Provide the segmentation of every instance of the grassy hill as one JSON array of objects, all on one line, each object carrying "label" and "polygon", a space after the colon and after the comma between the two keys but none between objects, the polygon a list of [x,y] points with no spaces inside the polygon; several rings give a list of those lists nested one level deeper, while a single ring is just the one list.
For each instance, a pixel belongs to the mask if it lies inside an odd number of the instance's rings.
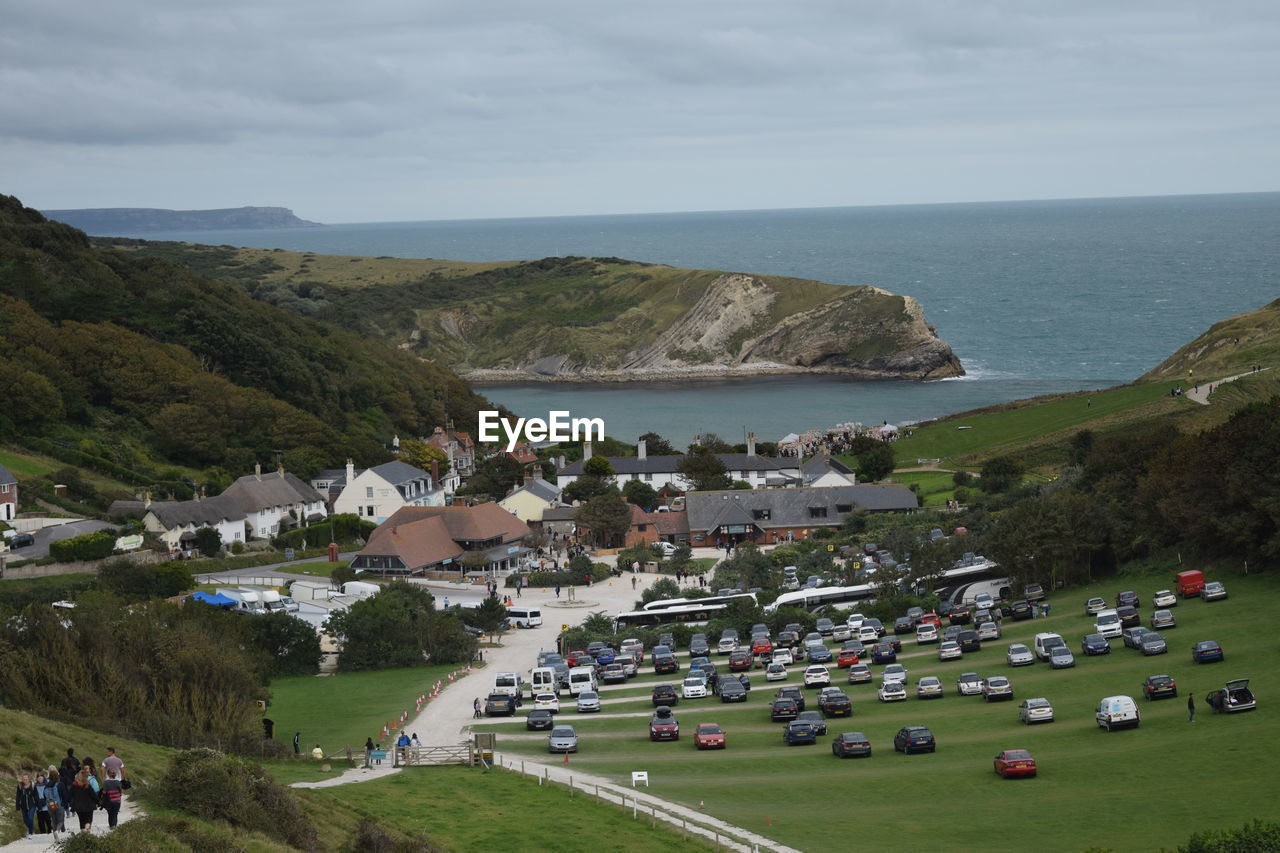
[{"label": "grassy hill", "polygon": [[913,300],[870,287],[836,285],[793,278],[684,269],[606,258],[551,258],[526,262],[482,263],[316,255],[304,253],[103,239],[98,244],[182,263],[206,275],[243,286],[255,297],[303,315],[344,322],[404,346],[423,357],[467,371],[525,371],[547,358],[556,363],[538,366],[533,372],[574,376],[581,372],[714,368],[769,361],[805,368],[839,369],[876,375],[920,377],[954,375],[960,364],[928,327]]},{"label": "grassy hill", "polygon": [[1280,365],[1280,299],[1257,310],[1232,317],[1219,322],[1143,376],[1141,380],[1165,380],[1196,383],[1251,370],[1255,365]]}]

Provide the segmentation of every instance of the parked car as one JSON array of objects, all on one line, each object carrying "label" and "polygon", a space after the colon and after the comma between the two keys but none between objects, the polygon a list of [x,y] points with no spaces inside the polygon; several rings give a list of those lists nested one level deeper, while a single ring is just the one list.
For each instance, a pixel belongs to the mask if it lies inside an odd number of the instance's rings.
[{"label": "parked car", "polygon": [[873,681],[873,675],[868,665],[864,664],[856,664],[849,667],[848,683],[853,684],[869,683]]},{"label": "parked car", "polygon": [[988,621],[978,625],[977,630],[978,639],[982,641],[995,640],[1002,638],[1002,631],[998,623],[992,621]]},{"label": "parked car", "polygon": [[569,725],[560,725],[553,728],[548,738],[548,752],[554,753],[578,752],[578,740],[575,729]]},{"label": "parked car", "polygon": [[664,705],[656,708],[650,721],[649,732],[651,741],[670,740],[679,740],[679,727],[677,719],[671,707]]},{"label": "parked car", "polygon": [[890,643],[879,643],[872,650],[872,663],[877,664],[886,664],[896,661],[896,652]]},{"label": "parked car", "polygon": [[1027,725],[1040,722],[1052,722],[1054,718],[1054,712],[1051,704],[1048,699],[1042,697],[1023,700],[1019,706],[1019,720]]},{"label": "parked car", "polygon": [[517,697],[508,693],[495,691],[489,694],[486,699],[484,711],[486,716],[514,716],[518,703]]},{"label": "parked car", "polygon": [[576,709],[578,713],[598,712],[601,707],[599,695],[596,691],[583,691],[578,694],[576,704]]},{"label": "parked car", "polygon": [[745,702],[748,697],[748,691],[740,682],[735,679],[729,678],[721,682],[718,692],[722,703],[741,702]]},{"label": "parked car", "polygon": [[883,702],[904,701],[907,697],[905,686],[903,682],[895,681],[887,681],[882,683],[877,692],[878,698]]},{"label": "parked car", "polygon": [[837,687],[827,687],[820,691],[817,702],[818,708],[826,717],[851,716],[852,712],[852,705],[849,696]]},{"label": "parked car", "polygon": [[1029,602],[1033,602],[1042,601],[1046,596],[1044,588],[1040,583],[1029,583],[1024,586],[1024,598]]},{"label": "parked car", "polygon": [[796,656],[790,648],[775,648],[772,653],[770,662],[783,664],[785,666],[796,662]]},{"label": "parked car", "polygon": [[1126,606],[1131,606],[1136,608],[1140,606],[1140,600],[1138,595],[1135,591],[1129,590],[1118,593],[1115,600],[1117,609]]},{"label": "parked car", "polygon": [[1092,633],[1084,636],[1081,644],[1082,652],[1087,656],[1093,656],[1106,654],[1110,654],[1111,648],[1108,640],[1100,634]]},{"label": "parked car", "polygon": [[964,629],[957,634],[955,640],[963,653],[975,652],[981,650],[981,638],[976,630],[968,629]]},{"label": "parked car", "polygon": [[766,681],[784,681],[787,677],[787,669],[783,664],[776,662],[772,662],[766,667],[765,674]]},{"label": "parked car", "polygon": [[1098,597],[1091,597],[1086,601],[1085,608],[1085,616],[1093,616],[1107,608],[1105,599]]},{"label": "parked car", "polygon": [[1220,662],[1225,659],[1224,652],[1219,643],[1215,641],[1210,640],[1197,642],[1192,648],[1192,660],[1197,663]]},{"label": "parked car", "polygon": [[695,731],[694,742],[696,749],[724,749],[727,745],[725,732],[718,724],[711,722],[698,723]]},{"label": "parked car", "polygon": [[822,714],[818,711],[801,711],[797,716],[797,721],[807,722],[813,726],[816,735],[823,736],[827,734],[827,724]]},{"label": "parked car", "polygon": [[902,640],[895,636],[880,637],[877,644],[886,645],[893,650],[894,653],[900,653],[902,650]]},{"label": "parked car", "polygon": [[750,651],[746,650],[735,650],[729,655],[728,664],[728,668],[730,672],[748,671],[752,668],[754,659]]},{"label": "parked car", "polygon": [[1169,608],[1176,607],[1178,602],[1177,597],[1172,590],[1164,589],[1156,592],[1152,598],[1152,606],[1155,608]]},{"label": "parked car", "polygon": [[975,594],[974,603],[975,609],[993,609],[996,603],[993,597],[987,592]]},{"label": "parked car", "polygon": [[1164,629],[1176,627],[1176,619],[1171,610],[1165,609],[1160,609],[1154,611],[1151,617],[1151,625],[1153,629]]},{"label": "parked car", "polygon": [[659,653],[655,651],[652,657],[653,667],[654,674],[670,674],[678,672],[680,668],[680,664],[674,654],[668,653]]},{"label": "parked car", "polygon": [[787,697],[777,697],[771,702],[770,711],[771,720],[776,722],[794,720],[799,713],[799,709],[795,700]]},{"label": "parked car", "polygon": [[1122,630],[1140,625],[1140,615],[1136,606],[1126,605],[1116,609],[1116,613],[1120,620],[1120,625]]},{"label": "parked car", "polygon": [[543,709],[535,709],[530,712],[526,718],[526,730],[533,731],[549,730],[553,728],[555,721],[551,711]]},{"label": "parked car", "polygon": [[895,751],[900,751],[908,755],[914,752],[936,752],[936,738],[928,727],[920,726],[906,726],[899,729],[894,738],[894,745]]},{"label": "parked car", "polygon": [[783,740],[787,745],[808,744],[816,744],[816,738],[817,734],[814,726],[808,721],[796,719],[789,721],[783,732]]},{"label": "parked car", "polygon": [[968,624],[972,619],[972,613],[966,605],[960,604],[955,604],[946,610],[949,623],[953,625],[962,624]]},{"label": "parked car", "polygon": [[872,749],[869,739],[861,732],[846,732],[836,736],[832,743],[832,751],[833,755],[840,758],[857,757],[871,757]]},{"label": "parked car", "polygon": [[1016,621],[1021,621],[1033,618],[1034,614],[1032,610],[1032,606],[1027,600],[1015,600],[1010,606],[1010,617]]},{"label": "parked car", "polygon": [[915,629],[915,624],[913,619],[908,616],[902,616],[895,619],[893,630],[894,635],[900,635],[913,633]]},{"label": "parked car", "polygon": [[[836,654],[835,662],[838,668],[846,668],[859,662],[862,654],[866,649],[859,641],[851,640],[846,643]],[[851,645],[856,643],[856,647]]]},{"label": "parked car", "polygon": [[678,704],[679,698],[675,687],[669,684],[658,684],[653,687],[651,693],[651,701],[653,706],[674,706]]},{"label": "parked car", "polygon": [[879,635],[873,625],[863,624],[854,630],[854,636],[860,641],[864,643],[875,644],[879,639]]},{"label": "parked car", "polygon": [[1051,669],[1057,669],[1070,668],[1075,666],[1075,660],[1074,656],[1068,647],[1063,645],[1051,647],[1049,661]]},{"label": "parked car", "polygon": [[616,661],[605,666],[601,678],[602,683],[624,683],[628,680],[625,668],[623,664]]},{"label": "parked car", "polygon": [[967,626],[961,625],[951,625],[946,628],[942,636],[942,641],[956,642],[957,638],[962,631],[970,630]]},{"label": "parked car", "polygon": [[549,692],[535,694],[533,698],[533,708],[537,710],[547,710],[552,714],[557,713],[560,709],[560,703],[557,695]]},{"label": "parked car", "polygon": [[1141,637],[1150,631],[1148,629],[1141,626],[1124,629],[1122,636],[1124,646],[1128,648],[1139,649],[1141,646]]},{"label": "parked car", "polygon": [[835,626],[832,619],[823,617],[817,620],[815,624],[816,631],[825,637],[830,635],[834,632]]},{"label": "parked car", "polygon": [[938,641],[939,637],[938,628],[931,624],[919,624],[916,629],[916,642],[919,644],[933,643]]},{"label": "parked car", "polygon": [[847,624],[841,623],[836,623],[833,631],[831,637],[834,641],[843,642],[852,638],[852,630]]},{"label": "parked car", "polygon": [[831,682],[830,671],[825,665],[811,665],[804,670],[803,677],[803,682],[805,687],[825,687],[830,686]]},{"label": "parked car", "polygon": [[963,656],[963,652],[958,643],[953,640],[943,642],[939,645],[938,652],[939,661],[958,659]]},{"label": "parked car", "polygon": [[1033,654],[1027,646],[1023,644],[1011,644],[1006,655],[1007,662],[1009,666],[1021,666],[1034,664],[1035,659]]},{"label": "parked car", "polygon": [[987,702],[1011,700],[1015,697],[1009,678],[1002,676],[987,677],[983,682],[982,689],[982,696]]},{"label": "parked car", "polygon": [[806,700],[805,695],[800,687],[788,685],[778,688],[775,693],[775,697],[780,698],[789,698],[796,702],[798,711],[803,711],[806,707]]},{"label": "parked car", "polygon": [[825,645],[818,643],[806,644],[806,652],[807,660],[811,663],[829,663],[833,661],[833,656],[831,651]]},{"label": "parked car", "polygon": [[1142,686],[1143,695],[1148,700],[1168,698],[1175,698],[1177,694],[1177,687],[1173,678],[1167,674],[1151,675],[1144,679]]},{"label": "parked car", "polygon": [[1137,728],[1140,724],[1140,713],[1134,700],[1127,696],[1111,696],[1105,698],[1101,701],[1095,714],[1095,719],[1098,726],[1108,731],[1120,728]]},{"label": "parked car", "polygon": [[902,664],[894,663],[886,666],[882,672],[882,681],[899,681],[905,684],[908,680],[908,671]]},{"label": "parked car", "polygon": [[689,650],[690,656],[706,656],[710,654],[710,645],[705,636],[696,636],[690,640]]},{"label": "parked car", "polygon": [[942,698],[944,695],[944,689],[941,680],[935,676],[924,676],[917,683],[917,699],[929,699]]},{"label": "parked car", "polygon": [[1226,589],[1222,583],[1215,581],[1206,582],[1200,592],[1201,598],[1205,601],[1213,601],[1226,599],[1228,596]]},{"label": "parked car", "polygon": [[1163,654],[1167,652],[1167,645],[1165,639],[1157,632],[1153,631],[1149,631],[1142,635],[1139,641],[1138,647],[1142,654],[1148,656],[1159,654]]},{"label": "parked car", "polygon": [[705,698],[708,693],[706,680],[696,676],[692,676],[683,681],[681,689],[681,699]]},{"label": "parked car", "polygon": [[1256,710],[1256,697],[1249,688],[1249,679],[1238,679],[1227,682],[1224,687],[1210,692],[1204,699],[1216,713],[1232,713],[1252,710]]},{"label": "parked car", "polygon": [[1023,749],[1015,749],[1011,750],[1005,750],[996,755],[994,761],[994,772],[1003,778],[1012,778],[1019,777],[1032,778],[1036,776],[1037,772],[1036,762],[1029,752]]},{"label": "parked car", "polygon": [[723,637],[718,641],[716,649],[718,654],[723,655],[727,655],[738,648],[738,641],[736,636],[732,637]]},{"label": "parked car", "polygon": [[983,679],[975,672],[966,672],[959,676],[956,683],[957,691],[960,695],[979,695],[982,691]]},{"label": "parked car", "polygon": [[1098,613],[1095,618],[1094,631],[1108,639],[1121,636],[1123,629],[1120,618],[1117,611],[1113,609],[1106,609]]}]

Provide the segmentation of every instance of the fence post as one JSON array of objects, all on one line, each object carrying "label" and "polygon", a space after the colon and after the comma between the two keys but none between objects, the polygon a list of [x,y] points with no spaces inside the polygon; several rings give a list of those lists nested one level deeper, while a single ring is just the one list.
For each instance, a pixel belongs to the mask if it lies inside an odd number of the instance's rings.
[{"label": "fence post", "polygon": [[633,795],[633,820],[638,819],[638,806],[637,801]]},{"label": "fence post", "polygon": [[570,797],[573,798],[575,789],[574,786],[574,780],[572,774],[569,778],[569,785]]},{"label": "fence post", "polygon": [[656,828],[656,807],[652,807],[651,812],[651,828]]}]

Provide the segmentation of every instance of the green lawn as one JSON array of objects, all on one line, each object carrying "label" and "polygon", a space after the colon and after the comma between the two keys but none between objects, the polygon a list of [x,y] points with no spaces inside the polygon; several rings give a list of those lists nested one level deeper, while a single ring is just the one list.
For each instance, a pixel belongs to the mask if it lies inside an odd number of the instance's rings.
[{"label": "green lawn", "polygon": [[[271,683],[271,703],[267,714],[276,724],[276,737],[282,742],[289,742],[295,732],[300,732],[304,751],[310,751],[318,742],[327,753],[335,753],[349,746],[357,752],[363,749],[366,738],[371,737],[377,742],[383,726],[406,709],[414,717],[414,700],[420,693],[427,693],[437,680],[444,680],[457,666],[441,666],[339,674],[328,676],[300,676],[277,679]],[[460,684],[450,689],[470,689]]]},{"label": "green lawn", "polygon": [[885,481],[909,486],[914,484],[919,486],[919,496],[923,507],[945,506],[947,501],[954,498],[955,488],[951,471],[911,471],[909,472],[896,472]]},{"label": "green lawn", "polygon": [[328,560],[293,564],[282,570],[290,574],[310,575],[317,577],[329,577],[336,568],[346,568],[351,560],[340,560],[336,562],[330,562]]},{"label": "green lawn", "polygon": [[[628,697],[574,723],[582,740],[575,765],[625,785],[633,769],[649,771],[655,793],[691,807],[704,800],[709,813],[806,851],[839,848],[855,833],[863,845],[907,849],[935,848],[943,837],[946,849],[1025,850],[1027,835],[1000,831],[1011,815],[1034,816],[1016,823],[1035,833],[1034,846],[1045,851],[1078,851],[1093,844],[1128,851],[1175,846],[1200,829],[1232,827],[1272,813],[1280,784],[1274,781],[1273,757],[1280,752],[1280,732],[1275,711],[1280,655],[1272,636],[1273,613],[1280,600],[1280,577],[1225,578],[1232,598],[1218,603],[1187,600],[1174,610],[1180,625],[1164,632],[1172,651],[1150,659],[1114,640],[1111,655],[1078,659],[1075,669],[1053,671],[1043,664],[1011,670],[1003,656],[1010,642],[1030,643],[1037,631],[1061,632],[1075,651],[1092,624],[1083,614],[1084,599],[1095,594],[1111,599],[1120,589],[1137,589],[1148,616],[1152,591],[1170,585],[1170,575],[1113,582],[1055,594],[1050,619],[1005,624],[1005,637],[958,661],[939,663],[934,647],[905,642],[900,660],[909,668],[912,688],[921,675],[940,675],[949,691],[942,700],[878,703],[871,685],[843,685],[854,701],[854,717],[830,721],[831,733],[816,746],[784,747],[780,725],[768,721],[767,702],[773,692],[757,671],[748,703],[724,706],[714,698],[681,702],[676,709],[683,735],[678,743],[650,743],[647,738],[648,699],[636,687],[679,678],[644,676],[623,691],[602,690],[602,698]],[[1095,726],[1092,711],[1101,697],[1114,694],[1139,696],[1142,678],[1158,672],[1175,676],[1180,692],[1178,699],[1139,703],[1145,719],[1140,729],[1107,734]],[[1201,700],[1206,692],[1236,677],[1249,677],[1262,705],[1255,713],[1213,717]],[[954,693],[955,676],[967,670],[1010,676],[1018,700],[994,704]],[[519,721],[486,723],[505,754],[545,758],[545,736],[527,732]],[[1004,748],[1030,748],[1042,768],[1036,780],[1000,780],[991,770],[991,757]],[[902,725],[930,725],[940,741],[937,754],[906,757],[892,750],[892,735]],[[864,731],[876,750],[871,760],[837,760],[829,752],[830,737],[841,731]],[[692,731],[700,721],[716,721],[728,730],[731,746],[725,752],[698,754],[692,746]],[[1017,722],[1017,701],[1040,695],[1054,702],[1056,722],[1031,728]],[[1199,639],[1218,639],[1227,651],[1225,664],[1196,665],[1190,661],[1189,647]],[[1195,691],[1200,715],[1194,725],[1186,721],[1186,691]],[[814,820],[815,807],[844,802],[856,792],[848,807],[833,809]],[[799,683],[800,666],[795,666],[787,683]]]}]

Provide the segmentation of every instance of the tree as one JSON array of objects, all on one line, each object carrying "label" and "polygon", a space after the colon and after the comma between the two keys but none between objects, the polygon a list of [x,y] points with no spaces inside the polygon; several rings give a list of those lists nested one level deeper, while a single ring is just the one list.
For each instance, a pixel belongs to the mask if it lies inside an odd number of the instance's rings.
[{"label": "tree", "polygon": [[470,659],[475,647],[473,641],[462,641],[463,627],[457,620],[436,612],[432,595],[423,588],[399,580],[384,586],[378,594],[353,603],[350,608],[330,616],[324,626],[325,632],[342,640],[339,668],[344,671],[359,671],[424,665],[428,663],[452,663]]},{"label": "tree", "polygon": [[492,595],[487,597],[481,602],[480,606],[470,613],[467,618],[473,622],[472,626],[490,634],[500,634],[503,628],[507,623],[507,614],[506,609],[497,597]]},{"label": "tree", "polygon": [[669,442],[655,432],[648,432],[639,436],[639,440],[646,442],[646,454],[655,456],[670,455],[675,455],[678,453]]},{"label": "tree", "polygon": [[104,590],[129,600],[144,598],[168,598],[190,589],[195,585],[190,570],[185,563],[177,561],[166,562],[155,565],[143,565],[126,558],[110,561],[101,566],[98,573],[99,587]]},{"label": "tree", "polygon": [[294,675],[313,675],[317,672],[322,655],[318,634],[309,624],[286,613],[277,612],[251,618],[240,619],[239,623],[244,629],[251,646],[263,652],[266,658],[265,675],[271,677]]},{"label": "tree", "polygon": [[1024,470],[1022,464],[1011,456],[998,456],[987,461],[981,468],[979,485],[983,491],[992,494],[1006,491],[1020,481]]},{"label": "tree", "polygon": [[689,446],[688,453],[697,453],[699,449],[711,453],[732,453],[734,447],[714,433],[706,433],[699,437],[697,443]]},{"label": "tree", "polygon": [[681,592],[679,587],[675,580],[665,577],[659,579],[641,593],[641,604],[647,604],[653,601],[679,597]]},{"label": "tree", "polygon": [[513,485],[522,481],[523,469],[520,463],[501,453],[485,460],[478,465],[475,472],[459,492],[470,495],[486,495],[497,498],[504,496]]},{"label": "tree", "polygon": [[448,456],[446,452],[424,441],[417,439],[408,439],[400,441],[399,450],[399,456],[400,460],[429,473],[433,461],[439,464],[442,477],[448,468]]},{"label": "tree", "polygon": [[628,480],[622,488],[622,495],[627,501],[651,512],[658,502],[658,495],[651,485],[641,480]]},{"label": "tree", "polygon": [[579,477],[563,489],[562,498],[566,501],[573,503],[585,503],[594,498],[610,494],[617,494],[618,490],[611,480],[589,475],[584,475]]},{"label": "tree", "polygon": [[195,534],[195,542],[200,553],[207,557],[215,557],[221,552],[222,546],[221,536],[216,529],[207,526],[196,529]]},{"label": "tree", "polygon": [[330,573],[330,579],[331,583],[340,588],[346,583],[357,579],[357,571],[348,565],[337,565]]},{"label": "tree", "polygon": [[684,456],[678,464],[677,471],[689,483],[691,491],[706,491],[730,488],[732,482],[723,463],[710,451],[705,448],[696,446],[690,448],[690,453]]},{"label": "tree", "polygon": [[586,526],[590,531],[593,541],[598,545],[607,547],[612,543],[622,539],[630,528],[631,520],[631,506],[619,495],[614,493],[592,498],[579,509],[576,518],[577,523]]},{"label": "tree", "polygon": [[876,482],[888,476],[894,470],[895,462],[893,451],[888,445],[882,442],[878,442],[858,454],[857,477],[863,482]]},{"label": "tree", "polygon": [[601,456],[593,456],[583,464],[583,471],[584,475],[602,478],[611,477],[615,474],[615,470],[605,457]]}]

